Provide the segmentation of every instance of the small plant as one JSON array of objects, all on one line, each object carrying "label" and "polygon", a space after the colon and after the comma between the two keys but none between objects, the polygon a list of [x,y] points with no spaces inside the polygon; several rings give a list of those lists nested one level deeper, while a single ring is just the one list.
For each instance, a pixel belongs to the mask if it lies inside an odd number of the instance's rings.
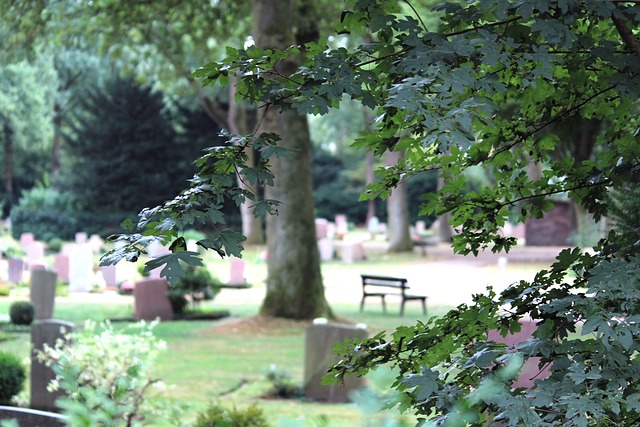
[{"label": "small plant", "polygon": [[194,311],[202,300],[212,300],[220,290],[221,282],[215,278],[211,274],[206,268],[189,266],[185,268],[185,275],[180,278],[176,284],[171,286],[168,293],[175,314],[184,314],[190,299]]},{"label": "small plant", "polygon": [[0,404],[5,405],[9,404],[12,398],[18,394],[22,390],[26,375],[25,369],[17,356],[9,353],[0,352]]},{"label": "small plant", "polygon": [[244,409],[231,408],[227,408],[217,403],[211,403],[205,411],[198,414],[195,422],[194,427],[268,427],[269,425],[266,420],[263,412],[261,408],[254,404]]},{"label": "small plant", "polygon": [[10,284],[6,282],[0,281],[0,296],[9,296],[11,291],[11,286]]},{"label": "small plant", "polygon": [[10,307],[10,319],[13,324],[18,325],[30,325],[33,321],[35,317],[35,312],[33,304],[27,301],[15,301]]},{"label": "small plant", "polygon": [[48,241],[47,246],[48,251],[52,253],[56,253],[60,252],[63,243],[62,239],[61,239],[57,237],[53,237],[55,238],[52,238]]},{"label": "small plant", "polygon": [[271,397],[286,399],[294,399],[303,397],[304,393],[302,387],[294,382],[290,374],[286,371],[279,369],[277,369],[275,365],[271,365],[266,375],[267,379],[271,384],[271,388],[268,394]]}]

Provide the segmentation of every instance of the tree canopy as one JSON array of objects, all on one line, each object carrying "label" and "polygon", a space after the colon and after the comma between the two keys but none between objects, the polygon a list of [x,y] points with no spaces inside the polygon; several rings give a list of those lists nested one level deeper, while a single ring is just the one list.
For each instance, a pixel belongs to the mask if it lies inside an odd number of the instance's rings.
[{"label": "tree canopy", "polygon": [[[325,41],[296,45],[286,49],[228,49],[225,61],[207,64],[193,74],[206,85],[239,76],[238,94],[269,109],[294,110],[301,114],[325,114],[346,95],[377,112],[374,128],[355,143],[380,155],[389,150],[407,152],[395,165],[380,171],[382,178],[368,189],[363,198],[385,195],[401,181],[426,171],[437,170],[445,183],[437,194],[427,195],[424,213],[451,213],[451,224],[460,231],[453,237],[456,252],[476,255],[480,250],[507,251],[517,242],[500,231],[510,217],[522,222],[545,215],[559,195],[568,197],[598,220],[608,215],[610,189],[636,187],[639,177],[640,3],[636,1],[522,0],[490,0],[442,3],[432,11],[440,18],[437,26],[427,27],[411,3],[379,0],[349,0],[336,29],[340,34],[371,35],[371,41],[349,49],[332,47]],[[507,425],[547,426],[636,425],[640,416],[638,293],[638,242],[613,230],[592,250],[566,249],[550,268],[539,272],[533,281],[519,281],[497,296],[492,290],[438,319],[399,328],[389,336],[381,334],[354,347],[343,347],[344,358],[333,370],[335,381],[350,371],[360,374],[387,362],[399,370],[394,387],[402,392],[398,406],[440,426],[485,425],[499,421]],[[215,166],[205,168],[193,188],[159,211],[169,219],[153,224],[143,218],[140,224],[147,234],[171,236],[171,228],[186,217],[180,208],[203,193],[247,197],[217,178],[216,171],[240,170],[250,179],[268,182],[273,178],[266,167],[246,168],[239,148],[231,146],[206,156]],[[515,332],[525,316],[538,324],[534,337],[509,352],[503,344],[488,340],[488,331]],[[540,357],[540,368],[549,367],[551,374],[528,389],[510,387],[524,359]],[[284,154],[273,134],[231,137],[271,155]],[[480,166],[492,173],[492,180],[481,188],[464,192],[465,170]],[[238,240],[224,236],[212,244],[220,252],[239,250]],[[281,67],[291,56],[305,61],[294,73],[283,73]],[[586,123],[595,123],[589,139],[571,138]],[[257,213],[274,211],[278,201],[257,201]],[[135,254],[134,245],[128,249],[111,257]],[[565,150],[567,144],[588,150]],[[539,173],[530,174],[532,164]]]}]

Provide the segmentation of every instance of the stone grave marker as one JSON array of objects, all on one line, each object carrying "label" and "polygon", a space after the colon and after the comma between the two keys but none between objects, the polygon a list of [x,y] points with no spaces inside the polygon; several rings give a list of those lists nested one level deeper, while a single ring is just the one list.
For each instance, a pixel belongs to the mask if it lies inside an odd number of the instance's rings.
[{"label": "stone grave marker", "polygon": [[366,258],[363,245],[361,242],[346,242],[342,247],[341,258],[343,263],[348,264],[365,260]]},{"label": "stone grave marker", "polygon": [[427,230],[425,221],[421,220],[417,220],[415,224],[415,230],[417,234],[424,234]]},{"label": "stone grave marker", "polygon": [[32,269],[30,281],[30,300],[34,307],[35,315],[35,320],[44,320],[53,318],[54,307],[57,277],[56,273],[42,269],[43,270],[38,269],[33,271]]},{"label": "stone grave marker", "polygon": [[328,235],[328,228],[329,222],[327,219],[321,218],[316,218],[315,220],[316,238],[319,239],[326,238]]},{"label": "stone grave marker", "polygon": [[72,250],[69,262],[69,290],[72,292],[87,292],[90,290],[93,279],[93,254],[91,248],[88,244],[84,243],[85,244],[75,244]]},{"label": "stone grave marker", "polygon": [[26,408],[6,406],[0,406],[0,421],[7,420],[15,420],[18,424],[19,427],[64,427],[68,425],[65,421],[66,417],[57,413],[42,411]]},{"label": "stone grave marker", "polygon": [[333,324],[326,323],[326,319],[316,319],[305,331],[304,392],[306,396],[317,401],[335,403],[350,402],[350,392],[363,387],[363,379],[353,376],[345,377],[344,387],[340,384],[322,385],[321,381],[329,368],[338,362],[339,358],[335,356],[331,347],[335,344],[348,339],[368,337],[368,332],[364,324],[354,327],[349,325]]},{"label": "stone grave marker", "polygon": [[27,262],[30,269],[34,266],[39,265],[45,266],[44,254],[45,250],[45,246],[43,242],[32,241],[27,248]]},{"label": "stone grave marker", "polygon": [[10,258],[8,261],[8,277],[9,281],[14,283],[18,283],[22,282],[25,265],[24,260],[15,258]]},{"label": "stone grave marker", "polygon": [[69,282],[69,268],[70,262],[69,255],[63,253],[59,253],[54,255],[53,271],[57,274],[59,279],[64,282]]},{"label": "stone grave marker", "polygon": [[117,265],[108,265],[104,266],[100,266],[100,270],[105,283],[106,288],[112,290],[117,289],[118,285],[118,277]]},{"label": "stone grave marker", "polygon": [[138,321],[142,320],[151,321],[159,317],[161,321],[172,320],[173,316],[173,312],[171,304],[167,296],[168,284],[166,279],[148,278],[136,283],[133,290],[135,319]]},{"label": "stone grave marker", "polygon": [[322,238],[318,240],[318,248],[321,261],[329,261],[333,259],[334,253],[334,245],[332,240],[327,238]]},{"label": "stone grave marker", "polygon": [[20,237],[20,245],[22,249],[26,251],[30,244],[35,241],[35,238],[33,233],[22,233]]},{"label": "stone grave marker", "polygon": [[53,347],[58,339],[64,340],[66,334],[72,332],[74,327],[73,323],[57,320],[44,320],[35,322],[31,328],[32,353],[31,356],[31,400],[30,407],[34,409],[54,412],[58,410],[55,404],[56,399],[63,395],[63,391],[59,390],[55,392],[48,391],[47,387],[51,380],[55,379],[55,375],[51,368],[39,361],[37,357],[38,352],[43,350],[45,344]]},{"label": "stone grave marker", "polygon": [[96,234],[92,234],[89,238],[88,242],[91,247],[94,254],[99,254],[104,243],[104,241],[100,236]]},{"label": "stone grave marker", "polygon": [[348,227],[347,216],[343,214],[339,214],[335,216],[335,231],[337,235],[338,238],[341,239],[348,233]]},{"label": "stone grave marker", "polygon": [[[517,388],[521,387],[530,388],[534,385],[534,381],[538,379],[542,380],[550,376],[551,372],[548,366],[541,369],[537,367],[541,358],[535,357],[528,358],[522,367],[517,379],[513,382],[512,387]],[[523,342],[533,337],[533,334],[537,328],[536,323],[529,319],[520,319],[521,331],[513,334],[508,334],[505,338],[500,335],[499,331],[495,330],[489,331],[487,339],[493,341],[506,344],[508,348],[512,346],[514,347]]]},{"label": "stone grave marker", "polygon": [[[166,247],[159,243],[155,242],[148,246],[147,250],[150,258],[155,258],[172,252]],[[164,267],[159,267],[154,269],[149,272],[149,277],[156,279],[161,279],[160,273]]]},{"label": "stone grave marker", "polygon": [[230,276],[228,284],[231,285],[240,285],[245,284],[246,280],[244,275],[244,271],[246,266],[246,261],[242,259],[233,257],[230,261]]},{"label": "stone grave marker", "polygon": [[77,232],[75,235],[75,242],[77,245],[81,245],[87,243],[88,241],[88,236],[86,232]]}]

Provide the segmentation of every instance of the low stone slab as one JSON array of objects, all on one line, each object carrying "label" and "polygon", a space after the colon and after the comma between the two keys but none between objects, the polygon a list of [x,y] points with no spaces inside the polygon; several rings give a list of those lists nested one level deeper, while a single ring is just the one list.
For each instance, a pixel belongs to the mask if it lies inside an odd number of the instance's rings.
[{"label": "low stone slab", "polygon": [[0,406],[0,420],[14,420],[18,423],[19,427],[64,427],[68,424],[65,423],[66,417],[55,413],[24,408],[4,406]]}]

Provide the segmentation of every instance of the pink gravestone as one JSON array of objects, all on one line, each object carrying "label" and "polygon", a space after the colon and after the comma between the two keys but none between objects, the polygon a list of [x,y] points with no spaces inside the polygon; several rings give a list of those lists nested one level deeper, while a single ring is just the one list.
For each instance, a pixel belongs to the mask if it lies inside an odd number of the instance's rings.
[{"label": "pink gravestone", "polygon": [[8,262],[8,271],[9,281],[14,283],[18,283],[22,282],[23,274],[25,268],[25,264],[23,260],[14,258],[10,258]]},{"label": "pink gravestone", "polygon": [[35,241],[35,239],[33,233],[22,233],[20,237],[20,245],[22,249],[26,251],[30,244]]},{"label": "pink gravestone", "polygon": [[173,313],[170,301],[167,296],[168,284],[165,279],[159,279],[149,278],[144,280],[137,282],[133,290],[135,311],[135,319],[139,321],[142,320],[151,321],[157,318],[164,321],[173,319]]},{"label": "pink gravestone", "polygon": [[232,258],[230,262],[230,275],[229,284],[234,285],[245,284],[246,280],[244,276],[244,270],[247,262],[239,258]]},{"label": "pink gravestone", "polygon": [[347,216],[343,214],[339,214],[335,216],[335,231],[337,235],[338,238],[341,239],[348,233],[348,227]]},{"label": "pink gravestone", "polygon": [[104,243],[103,239],[98,235],[96,234],[92,234],[89,239],[88,242],[92,249],[93,253],[100,253],[102,247]]},{"label": "pink gravestone", "polygon": [[328,233],[328,227],[329,221],[326,219],[320,218],[316,218],[315,221],[316,234],[316,238],[319,239],[327,237]]},{"label": "pink gravestone", "polygon": [[[534,381],[538,379],[542,380],[550,376],[550,370],[548,365],[541,368],[538,367],[540,361],[540,357],[531,357],[525,361],[517,378],[512,385],[513,388],[530,388],[534,385]],[[488,340],[506,344],[508,349],[514,348],[519,344],[532,338],[537,327],[534,321],[527,319],[520,319],[521,331],[513,334],[509,334],[503,338],[498,331],[494,330],[488,332]]]},{"label": "pink gravestone", "polygon": [[[150,258],[155,258],[172,252],[166,247],[159,243],[155,242],[148,246],[147,252]],[[164,267],[159,267],[154,269],[149,272],[149,278],[161,279],[160,273]]]},{"label": "pink gravestone", "polygon": [[348,264],[360,261],[362,261],[366,258],[363,245],[361,242],[350,242],[343,244],[341,258],[342,256],[342,262]]},{"label": "pink gravestone", "polygon": [[75,243],[79,245],[84,244],[88,242],[88,237],[86,232],[79,232],[75,234]]},{"label": "pink gravestone", "polygon": [[29,267],[36,265],[45,265],[44,255],[45,247],[44,243],[37,241],[32,241],[27,248],[27,258]]},{"label": "pink gravestone", "polygon": [[59,279],[64,282],[69,282],[69,263],[70,263],[68,255],[61,253],[57,253],[54,257],[53,271],[57,274]]}]

